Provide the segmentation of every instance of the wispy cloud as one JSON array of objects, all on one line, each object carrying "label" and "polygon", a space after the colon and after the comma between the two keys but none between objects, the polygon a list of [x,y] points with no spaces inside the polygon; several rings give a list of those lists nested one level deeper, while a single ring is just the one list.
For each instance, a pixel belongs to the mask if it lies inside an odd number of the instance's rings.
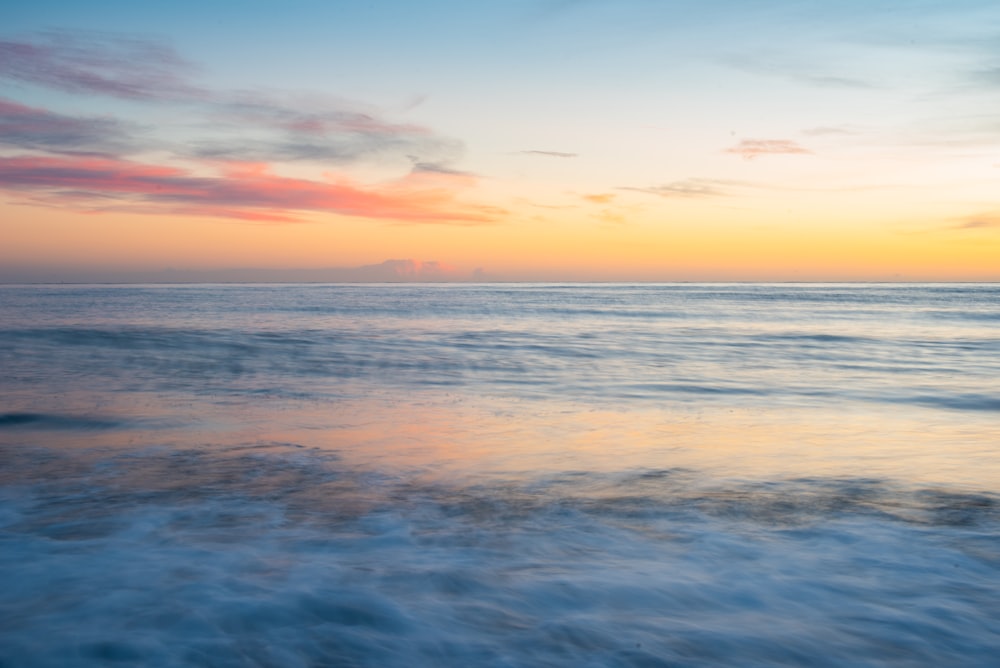
[{"label": "wispy cloud", "polygon": [[792,140],[766,139],[745,139],[735,146],[725,150],[725,152],[735,154],[749,160],[765,155],[799,155],[812,154],[812,152]]},{"label": "wispy cloud", "polygon": [[812,137],[839,136],[845,136],[856,135],[860,132],[854,128],[847,126],[837,125],[839,126],[819,126],[802,130],[802,134]]},{"label": "wispy cloud", "polygon": [[575,158],[580,156],[576,153],[555,151],[537,150],[524,150],[519,152],[520,154],[541,156],[545,157],[566,158]]},{"label": "wispy cloud", "polygon": [[425,173],[432,174],[441,174],[453,177],[460,177],[475,178],[474,174],[460,170],[458,170],[441,163],[421,161],[415,156],[409,156],[413,164],[412,172],[415,174]]},{"label": "wispy cloud", "polygon": [[732,182],[708,179],[687,179],[657,186],[641,187],[620,187],[619,190],[624,190],[647,193],[663,197],[714,197],[728,194],[720,186],[732,185]]},{"label": "wispy cloud", "polygon": [[973,70],[970,74],[969,79],[973,86],[991,91],[995,91],[1000,88],[1000,65],[993,64],[988,66]]},{"label": "wispy cloud", "polygon": [[39,85],[70,93],[97,94],[136,100],[165,99],[185,99],[206,97],[209,93],[190,84],[186,79],[194,68],[165,43],[149,39],[97,33],[47,32],[35,35],[34,39],[0,40],[0,76],[19,82]]},{"label": "wispy cloud", "polygon": [[721,58],[722,63],[737,70],[750,74],[775,77],[814,87],[862,90],[877,88],[870,82],[860,78],[844,76],[838,74],[820,71],[816,64],[806,64],[800,61],[793,61],[782,54],[740,53]]},{"label": "wispy cloud", "polygon": [[219,95],[217,100],[203,109],[207,115],[223,127],[256,128],[265,132],[264,137],[248,139],[245,132],[226,137],[225,132],[215,132],[212,139],[196,141],[191,150],[192,156],[211,159],[334,162],[344,163],[372,157],[419,155],[426,160],[443,161],[456,159],[462,153],[462,144],[456,140],[441,136],[426,128],[415,124],[395,123],[379,118],[374,110],[363,109],[361,104],[338,100],[287,98],[271,93],[234,92]]},{"label": "wispy cloud", "polygon": [[128,152],[136,146],[130,136],[132,128],[131,124],[109,117],[74,117],[27,106],[0,98],[0,145],[16,148],[63,153],[77,152],[106,153]]},{"label": "wispy cloud", "polygon": [[293,222],[301,219],[301,212],[316,212],[413,222],[460,224],[484,224],[496,221],[496,209],[461,204],[455,201],[449,175],[412,175],[394,182],[373,187],[363,187],[345,179],[331,177],[327,182],[285,177],[271,173],[265,164],[225,164],[223,174],[202,176],[177,167],[152,165],[105,157],[81,157],[17,156],[0,159],[0,183],[5,190],[43,194],[42,203],[63,205],[81,210],[200,215],[256,221]]},{"label": "wispy cloud", "polygon": [[[25,38],[0,40],[0,82],[23,84],[76,95],[129,100],[135,105],[115,105],[142,114],[141,106],[170,109],[177,119],[168,134],[110,116],[76,116],[0,98],[0,147],[42,153],[0,156],[0,190],[17,194],[19,202],[91,212],[126,211],[135,213],[197,215],[257,221],[294,222],[310,212],[383,219],[411,223],[484,224],[496,221],[505,213],[497,208],[459,202],[456,194],[474,184],[475,176],[451,166],[463,149],[460,143],[416,124],[390,122],[362,104],[313,95],[207,89],[193,82],[194,67],[165,43],[145,38],[92,33],[38,33]],[[322,170],[371,157],[403,169],[403,173],[368,186],[339,175],[293,179],[271,171],[274,163],[312,161]],[[150,162],[148,156],[153,149],[173,159]]]},{"label": "wispy cloud", "polygon": [[853,89],[872,89],[877,87],[872,84],[864,80],[855,78],[830,75],[802,75],[800,76],[792,75],[793,78],[799,81],[819,87]]},{"label": "wispy cloud", "polygon": [[414,153],[426,160],[442,161],[455,159],[461,154],[462,144],[419,125],[388,121],[360,103],[316,96],[240,90],[210,90],[193,82],[197,68],[179,55],[169,44],[149,38],[98,33],[38,33],[25,38],[0,40],[0,80],[39,86],[66,93],[101,96],[179,108],[189,128],[211,127],[211,138],[192,136],[175,147],[176,154],[191,158],[242,161],[301,161],[345,163],[367,158],[400,157]]},{"label": "wispy cloud", "polygon": [[1000,229],[1000,214],[990,213],[982,215],[974,216],[967,218],[952,226],[948,229],[957,230],[971,230],[994,229]]}]

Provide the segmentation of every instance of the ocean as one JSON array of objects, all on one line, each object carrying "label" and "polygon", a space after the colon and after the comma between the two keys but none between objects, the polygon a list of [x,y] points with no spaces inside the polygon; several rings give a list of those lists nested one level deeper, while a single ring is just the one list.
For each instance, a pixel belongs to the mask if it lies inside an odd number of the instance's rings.
[{"label": "ocean", "polygon": [[1000,284],[467,284],[311,285],[0,285],[0,667],[125,666],[378,666],[997,666],[1000,655]]}]

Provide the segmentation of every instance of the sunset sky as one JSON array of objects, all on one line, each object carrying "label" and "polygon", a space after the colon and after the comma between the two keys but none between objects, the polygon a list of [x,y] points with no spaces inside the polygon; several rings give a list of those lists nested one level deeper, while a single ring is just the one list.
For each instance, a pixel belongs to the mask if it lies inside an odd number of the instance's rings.
[{"label": "sunset sky", "polygon": [[412,1],[76,2],[6,3],[0,15],[0,281],[230,278],[234,280],[1000,280],[1000,4],[995,0],[857,2],[608,0]]}]

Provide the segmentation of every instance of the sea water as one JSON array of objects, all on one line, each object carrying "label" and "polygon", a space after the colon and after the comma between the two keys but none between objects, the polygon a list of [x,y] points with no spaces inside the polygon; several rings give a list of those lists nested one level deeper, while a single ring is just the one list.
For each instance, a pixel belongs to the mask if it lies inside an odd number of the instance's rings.
[{"label": "sea water", "polygon": [[997,666],[1000,658],[1000,286],[993,284],[905,285],[326,285],[0,286],[0,666],[775,666]]}]

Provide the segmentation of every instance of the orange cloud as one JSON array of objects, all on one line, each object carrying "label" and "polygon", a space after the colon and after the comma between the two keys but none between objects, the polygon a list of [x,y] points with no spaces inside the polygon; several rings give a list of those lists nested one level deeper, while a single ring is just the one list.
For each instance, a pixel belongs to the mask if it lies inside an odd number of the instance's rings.
[{"label": "orange cloud", "polygon": [[116,158],[80,156],[51,157],[23,156],[0,158],[0,188],[11,191],[35,193],[32,203],[65,206],[89,211],[122,210],[144,213],[199,215],[262,221],[291,222],[298,220],[300,212],[318,212],[411,222],[463,224],[483,224],[493,222],[499,211],[495,208],[457,203],[454,198],[456,189],[468,185],[470,177],[464,174],[416,173],[392,183],[366,188],[342,179],[325,182],[275,175],[262,163],[224,163],[218,176],[198,176],[183,168],[144,164]]}]

